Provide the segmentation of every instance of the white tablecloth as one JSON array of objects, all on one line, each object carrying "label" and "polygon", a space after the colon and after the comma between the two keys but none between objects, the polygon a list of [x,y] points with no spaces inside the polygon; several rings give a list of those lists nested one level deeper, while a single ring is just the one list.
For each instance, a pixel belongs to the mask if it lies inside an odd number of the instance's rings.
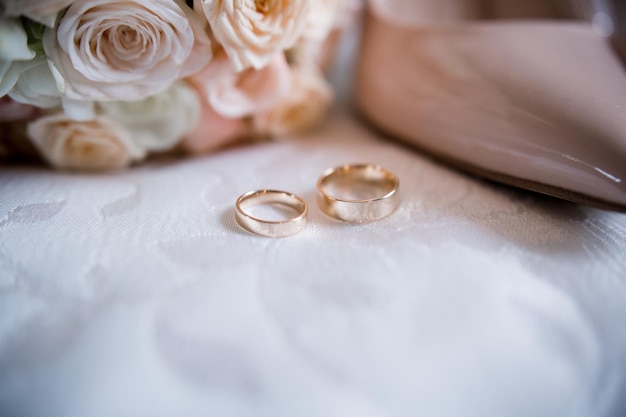
[{"label": "white tablecloth", "polygon": [[[624,416],[626,405],[626,215],[596,210],[480,181],[438,164],[418,153],[378,137],[341,110],[321,130],[298,140],[239,148],[196,159],[155,162],[123,172],[104,175],[69,174],[34,168],[3,168],[0,172],[0,415],[85,417],[136,416],[529,416]],[[401,206],[391,217],[366,225],[343,224],[323,216],[315,202],[315,180],[325,168],[350,162],[375,162],[392,169],[401,178]],[[285,189],[303,196],[310,203],[310,222],[302,233],[281,240],[254,236],[242,231],[233,221],[233,201],[245,191],[261,188]]]}]

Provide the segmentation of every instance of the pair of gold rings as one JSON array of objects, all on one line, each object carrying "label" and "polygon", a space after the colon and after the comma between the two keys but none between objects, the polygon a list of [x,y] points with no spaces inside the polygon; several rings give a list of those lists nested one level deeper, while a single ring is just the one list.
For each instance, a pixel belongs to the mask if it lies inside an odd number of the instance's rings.
[{"label": "pair of gold rings", "polygon": [[[352,223],[369,223],[383,218],[394,212],[399,202],[398,192],[399,180],[397,176],[381,166],[372,164],[352,164],[329,169],[323,172],[317,183],[317,195],[318,205],[325,214],[339,220]],[[246,193],[238,198],[235,205],[235,215],[237,223],[246,230],[255,234],[271,237],[283,237],[297,233],[305,227],[308,214],[308,205],[303,199],[289,192],[265,189]],[[289,210],[291,214],[288,218],[278,220],[264,219],[250,213],[253,206],[278,205]]]}]

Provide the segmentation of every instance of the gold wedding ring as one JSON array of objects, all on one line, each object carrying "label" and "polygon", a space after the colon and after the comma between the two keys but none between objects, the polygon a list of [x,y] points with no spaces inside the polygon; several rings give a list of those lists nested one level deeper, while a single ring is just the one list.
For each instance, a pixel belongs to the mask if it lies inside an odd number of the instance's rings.
[{"label": "gold wedding ring", "polygon": [[383,167],[372,164],[352,164],[326,170],[319,179],[317,184],[318,194],[318,203],[322,211],[329,216],[343,221],[355,223],[365,223],[379,220],[393,213],[397,207],[399,202],[398,192],[399,186],[399,180],[397,176]]},{"label": "gold wedding ring", "polygon": [[[256,234],[271,237],[282,237],[294,234],[299,232],[305,227],[308,210],[306,202],[296,195],[284,191],[272,190],[259,190],[249,192],[242,195],[237,199],[235,207],[236,219],[237,223],[246,230]],[[246,211],[252,207],[259,205],[277,205],[285,207],[294,212],[295,216],[284,220],[266,220],[253,216]]]}]

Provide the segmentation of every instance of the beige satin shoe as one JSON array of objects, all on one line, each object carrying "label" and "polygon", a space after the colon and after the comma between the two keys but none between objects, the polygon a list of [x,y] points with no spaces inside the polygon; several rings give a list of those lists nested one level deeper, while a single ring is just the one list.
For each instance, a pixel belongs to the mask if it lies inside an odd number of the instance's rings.
[{"label": "beige satin shoe", "polygon": [[558,18],[584,6],[585,1],[539,0],[370,0],[357,64],[356,103],[365,118],[382,131],[401,139],[455,166],[496,181],[602,208],[626,211],[626,69],[609,40],[597,33],[608,28],[602,16],[593,25],[585,21]]}]

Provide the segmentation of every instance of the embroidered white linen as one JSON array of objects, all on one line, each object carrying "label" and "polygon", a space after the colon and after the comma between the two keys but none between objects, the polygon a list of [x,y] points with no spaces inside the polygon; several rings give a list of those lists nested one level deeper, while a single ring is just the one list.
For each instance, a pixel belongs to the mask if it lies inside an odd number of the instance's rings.
[{"label": "embroidered white linen", "polygon": [[[626,215],[585,208],[479,181],[440,165],[411,150],[383,141],[344,113],[304,140],[235,149],[205,158],[151,163],[128,171],[100,176],[61,173],[32,168],[5,168],[0,171],[0,415],[13,416],[267,416],[551,416],[620,416],[625,411],[626,318]],[[315,204],[315,180],[325,168],[348,162],[373,162],[391,168],[401,180],[401,205],[395,213],[381,221],[364,225],[345,224],[324,216]],[[306,198],[310,206],[309,223],[303,232],[281,240],[248,235],[234,222],[233,203],[246,190],[268,187],[288,190]]]}]

